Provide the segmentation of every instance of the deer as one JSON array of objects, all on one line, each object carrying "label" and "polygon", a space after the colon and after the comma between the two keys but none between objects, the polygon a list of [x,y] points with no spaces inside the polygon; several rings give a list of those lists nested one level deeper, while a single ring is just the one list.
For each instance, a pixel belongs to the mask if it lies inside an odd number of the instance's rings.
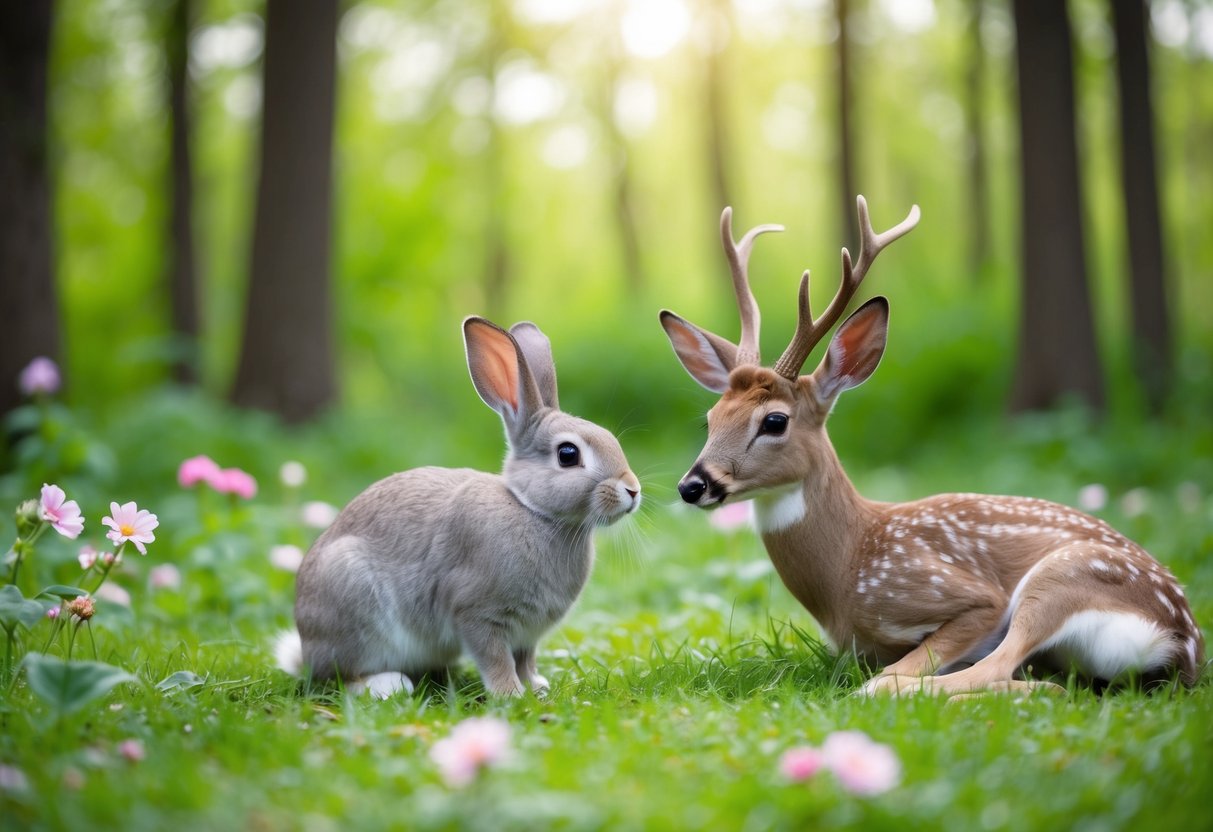
[{"label": "deer", "polygon": [[720,397],[707,413],[707,441],[677,488],[684,502],[709,511],[730,501],[753,499],[753,522],[782,583],[815,619],[832,649],[851,648],[860,660],[881,669],[856,692],[862,695],[924,693],[947,696],[1065,691],[1053,682],[1022,678],[1024,669],[1048,668],[1111,682],[1129,675],[1147,683],[1178,679],[1195,685],[1204,662],[1204,642],[1179,582],[1156,558],[1105,522],[1068,506],[1036,498],[963,493],[939,494],[907,502],[881,502],[863,498],[846,474],[826,432],[826,421],[840,394],[865,382],[877,368],[886,347],[889,318],[888,299],[878,295],[859,306],[835,331],[816,370],[801,374],[807,358],[840,319],[880,251],[916,227],[921,214],[916,204],[902,222],[878,235],[873,229],[865,199],[856,197],[861,238],[857,260],[843,247],[841,286],[819,318],[810,309],[808,270],[800,278],[796,331],[781,357],[769,369],[759,362],[759,309],[749,284],[748,263],[756,237],[784,227],[762,224],[734,240],[731,208],[724,208],[720,229],[742,326],[737,344],[663,309],[659,319],[679,361],[694,380]]}]

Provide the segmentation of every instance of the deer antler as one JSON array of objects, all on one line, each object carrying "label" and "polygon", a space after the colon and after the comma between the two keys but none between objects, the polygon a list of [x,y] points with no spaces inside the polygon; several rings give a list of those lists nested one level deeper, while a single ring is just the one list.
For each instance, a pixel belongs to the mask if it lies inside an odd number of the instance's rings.
[{"label": "deer antler", "polygon": [[755,238],[765,232],[784,231],[784,226],[773,224],[760,225],[747,232],[739,242],[734,242],[731,223],[732,207],[727,207],[722,211],[721,224],[721,235],[726,257],[729,263],[741,321],[741,333],[737,355],[737,365],[759,364],[759,340],[760,316],[758,307],[749,285],[748,274],[748,262]]},{"label": "deer antler", "polygon": [[882,249],[915,227],[920,217],[919,206],[913,205],[908,215],[901,223],[878,235],[873,231],[866,201],[861,194],[856,198],[861,235],[861,248],[858,262],[853,265],[849,251],[844,247],[842,251],[842,282],[835,296],[820,318],[814,319],[811,314],[809,292],[809,272],[805,270],[800,283],[798,302],[798,325],[791,342],[773,368],[780,375],[791,380],[796,379],[810,352],[839,319],[865,276],[871,264]]}]

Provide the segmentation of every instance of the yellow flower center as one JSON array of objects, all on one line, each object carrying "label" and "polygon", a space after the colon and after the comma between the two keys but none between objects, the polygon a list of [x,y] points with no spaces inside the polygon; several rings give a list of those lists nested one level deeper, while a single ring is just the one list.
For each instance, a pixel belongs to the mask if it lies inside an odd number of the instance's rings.
[{"label": "yellow flower center", "polygon": [[124,536],[128,537],[132,536],[135,532],[134,526],[127,524],[120,524],[119,529],[120,533]]}]

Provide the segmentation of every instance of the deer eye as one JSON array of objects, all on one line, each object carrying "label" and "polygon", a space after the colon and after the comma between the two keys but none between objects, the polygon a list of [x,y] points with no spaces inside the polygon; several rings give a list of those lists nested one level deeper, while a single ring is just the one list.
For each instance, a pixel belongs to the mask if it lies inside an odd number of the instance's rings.
[{"label": "deer eye", "polygon": [[766,415],[762,421],[759,432],[760,435],[771,435],[778,436],[784,434],[788,425],[788,415],[777,412],[773,412]]},{"label": "deer eye", "polygon": [[557,456],[558,462],[561,467],[572,467],[578,465],[581,459],[580,452],[576,445],[568,442],[564,442],[559,445],[557,449]]}]

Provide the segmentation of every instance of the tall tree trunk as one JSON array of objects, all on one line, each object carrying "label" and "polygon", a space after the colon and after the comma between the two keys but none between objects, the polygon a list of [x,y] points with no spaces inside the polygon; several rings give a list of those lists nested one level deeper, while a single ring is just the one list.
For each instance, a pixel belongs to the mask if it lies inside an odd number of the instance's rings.
[{"label": "tall tree trunk", "polygon": [[[620,47],[618,43],[612,43],[612,55],[608,58],[602,94],[602,117],[610,145],[607,157],[608,171],[613,189],[613,210],[627,286],[635,299],[642,292],[646,283],[636,215],[632,164],[627,139],[620,128],[615,117],[615,99],[619,84]],[[717,174],[718,182],[724,177],[721,166]],[[722,160],[715,160],[713,168],[722,165]]]},{"label": "tall tree trunk", "polygon": [[501,0],[489,0],[489,34],[483,54],[484,73],[491,85],[487,118],[489,133],[484,162],[483,235],[485,243],[483,269],[483,283],[487,309],[490,316],[503,316],[511,277],[507,231],[504,218],[509,213],[505,210],[504,163],[504,151],[501,130],[492,106],[496,98],[496,71],[498,62],[508,43],[505,33],[509,22],[509,14],[501,8]]},{"label": "tall tree trunk", "polygon": [[238,404],[269,410],[291,423],[309,419],[333,399],[335,392],[330,275],[331,243],[332,136],[334,107],[337,0],[267,0],[264,99],[259,178],[250,277],[242,353],[231,399]]},{"label": "tall tree trunk", "polygon": [[192,223],[193,186],[190,142],[191,120],[189,108],[187,71],[192,0],[174,0],[170,11],[167,29],[166,52],[169,85],[171,180],[168,277],[172,330],[178,341],[179,354],[174,364],[174,376],[182,383],[197,383],[199,367],[199,325],[198,296]]},{"label": "tall tree trunk", "polygon": [[982,40],[982,28],[986,0],[971,0],[969,27],[967,36],[969,55],[965,86],[967,134],[968,188],[969,250],[968,267],[973,279],[980,279],[991,259],[991,240],[988,198],[988,180],[986,172],[985,101],[986,56]]},{"label": "tall tree trunk", "polygon": [[[729,122],[726,101],[724,60],[725,44],[713,43],[707,52],[704,79],[704,98],[708,135],[708,153],[711,191],[715,204],[711,213],[718,215],[724,207],[733,205],[733,194],[729,179],[728,162],[730,158],[730,150],[727,126]],[[728,4],[723,0],[713,0],[710,7],[715,14],[728,16]]]},{"label": "tall tree trunk", "polygon": [[1080,183],[1075,130],[1075,100],[1072,65],[1071,29],[1065,3],[1057,0],[1013,0],[1016,27],[1021,146],[1022,305],[1017,369],[1011,400],[1012,410],[1046,408],[1071,394],[1100,409],[1104,399],[1103,380],[1094,331],[1084,249]]},{"label": "tall tree trunk", "polygon": [[1166,296],[1163,244],[1159,206],[1151,83],[1147,46],[1145,0],[1111,0],[1117,49],[1117,68],[1120,106],[1121,166],[1130,271],[1130,301],[1135,367],[1151,407],[1159,408],[1169,388],[1171,370],[1171,335]]},{"label": "tall tree trunk", "polygon": [[0,12],[0,308],[3,312],[3,347],[0,351],[0,418],[19,404],[18,375],[27,362],[40,355],[60,359],[59,307],[53,269],[47,114],[47,76],[53,13],[51,0],[24,0],[6,4]]},{"label": "tall tree trunk", "polygon": [[850,8],[849,0],[835,0],[837,26],[838,134],[838,166],[840,206],[846,245],[854,253],[859,240],[859,234],[855,203],[857,193],[854,172],[854,135],[852,97],[852,75],[848,20]]}]

